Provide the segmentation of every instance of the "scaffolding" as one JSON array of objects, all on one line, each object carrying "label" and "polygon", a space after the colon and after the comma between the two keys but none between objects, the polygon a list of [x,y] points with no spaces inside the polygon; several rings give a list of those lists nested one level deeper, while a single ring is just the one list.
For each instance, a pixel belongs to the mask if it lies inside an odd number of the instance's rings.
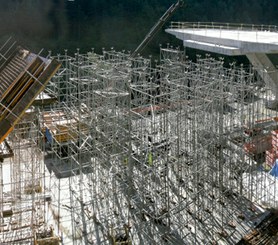
[{"label": "scaffolding", "polygon": [[[14,153],[10,166],[12,187],[11,192],[13,210],[28,210],[28,225],[33,224],[31,232],[38,244],[234,244],[238,243],[264,222],[269,215],[265,209],[277,209],[277,178],[269,174],[268,169],[273,166],[275,159],[266,161],[266,155],[276,150],[272,143],[275,131],[278,127],[277,112],[266,107],[266,101],[273,99],[273,93],[266,86],[254,68],[234,65],[224,66],[224,60],[208,56],[197,56],[196,62],[190,61],[182,50],[168,46],[160,48],[160,61],[153,65],[149,58],[131,57],[129,52],[118,52],[113,49],[97,54],[93,51],[82,55],[79,50],[72,56],[66,53],[52,57],[62,64],[56,74],[48,84],[45,91],[56,98],[56,102],[41,106],[35,106],[26,123],[24,119],[9,137]],[[6,191],[4,182],[1,187],[2,201]],[[31,201],[22,208],[26,195]],[[5,209],[3,201],[0,206],[3,214]],[[20,224],[26,218],[21,213]]]},{"label": "scaffolding", "polygon": [[44,136],[39,126],[39,107],[43,105],[44,96],[39,99],[36,106],[32,106],[33,102],[59,67],[59,63],[54,60],[37,55],[19,46],[9,38],[4,45],[0,48],[0,72],[1,88],[0,105],[1,117],[0,122],[1,126],[0,139],[1,144],[0,161],[0,227],[1,231],[0,236],[0,244],[22,244],[39,243],[38,237],[48,229],[50,229],[45,221],[46,205],[44,164],[43,158],[44,144]]},{"label": "scaffolding", "polygon": [[[53,197],[51,205],[58,218],[54,225],[63,239],[64,243],[85,244],[185,244],[212,244],[220,241],[225,244],[234,244],[253,229],[264,213],[262,207],[275,206],[277,197],[272,190],[276,185],[276,180],[271,176],[273,182],[260,182],[261,189],[257,188],[256,173],[270,174],[264,171],[264,152],[270,148],[261,142],[268,142],[272,131],[277,128],[276,112],[265,108],[264,100],[271,100],[272,95],[254,69],[232,64],[225,68],[223,59],[218,60],[207,55],[203,57],[198,56],[196,62],[189,61],[183,51],[168,46],[161,49],[161,61],[154,67],[149,60],[141,57],[131,58],[128,53],[105,49],[101,55],[93,53],[81,54],[77,51],[73,58],[66,53],[55,58],[64,63],[50,84],[59,96],[58,102],[49,108],[43,115],[43,124],[46,125],[49,151],[47,157],[54,166],[48,180]],[[273,202],[262,200],[259,190]],[[63,134],[63,140],[56,140]],[[262,125],[264,130],[258,131]]]}]

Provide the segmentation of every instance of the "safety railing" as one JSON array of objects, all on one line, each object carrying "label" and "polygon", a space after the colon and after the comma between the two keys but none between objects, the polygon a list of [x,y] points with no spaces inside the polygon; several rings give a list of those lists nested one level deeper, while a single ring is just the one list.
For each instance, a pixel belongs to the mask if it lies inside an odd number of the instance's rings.
[{"label": "safety railing", "polygon": [[210,22],[171,22],[169,28],[174,29],[212,29],[233,30],[254,31],[265,31],[276,32],[278,31],[278,27],[275,25],[260,25],[250,24],[230,23]]}]

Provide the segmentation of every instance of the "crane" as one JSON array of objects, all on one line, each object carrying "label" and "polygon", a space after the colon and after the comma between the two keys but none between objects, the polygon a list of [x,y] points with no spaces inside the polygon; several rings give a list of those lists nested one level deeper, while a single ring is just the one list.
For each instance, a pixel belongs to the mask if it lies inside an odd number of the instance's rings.
[{"label": "crane", "polygon": [[165,24],[178,8],[182,7],[184,4],[185,3],[181,0],[178,0],[176,3],[171,5],[168,9],[162,16],[159,20],[159,21],[155,23],[155,24],[148,33],[140,44],[131,55],[131,57],[134,57],[140,53],[148,44],[154,37],[160,29]]}]

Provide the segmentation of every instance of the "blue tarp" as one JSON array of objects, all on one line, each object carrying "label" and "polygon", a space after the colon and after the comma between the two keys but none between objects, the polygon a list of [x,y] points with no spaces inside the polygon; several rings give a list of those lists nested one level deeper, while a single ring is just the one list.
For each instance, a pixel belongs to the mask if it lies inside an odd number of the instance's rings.
[{"label": "blue tarp", "polygon": [[277,177],[278,179],[278,159],[276,159],[274,166],[272,168],[269,173],[273,176]]}]

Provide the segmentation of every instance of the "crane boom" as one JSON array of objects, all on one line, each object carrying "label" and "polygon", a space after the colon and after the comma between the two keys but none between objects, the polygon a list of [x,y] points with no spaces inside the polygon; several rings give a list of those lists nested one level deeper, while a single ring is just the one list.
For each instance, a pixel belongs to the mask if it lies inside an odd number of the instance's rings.
[{"label": "crane boom", "polygon": [[160,29],[174,13],[179,7],[183,6],[183,2],[182,0],[178,0],[177,3],[171,5],[169,8],[162,16],[159,20],[151,29],[144,39],[131,55],[131,57],[134,57],[142,51],[153,38],[157,33]]}]

